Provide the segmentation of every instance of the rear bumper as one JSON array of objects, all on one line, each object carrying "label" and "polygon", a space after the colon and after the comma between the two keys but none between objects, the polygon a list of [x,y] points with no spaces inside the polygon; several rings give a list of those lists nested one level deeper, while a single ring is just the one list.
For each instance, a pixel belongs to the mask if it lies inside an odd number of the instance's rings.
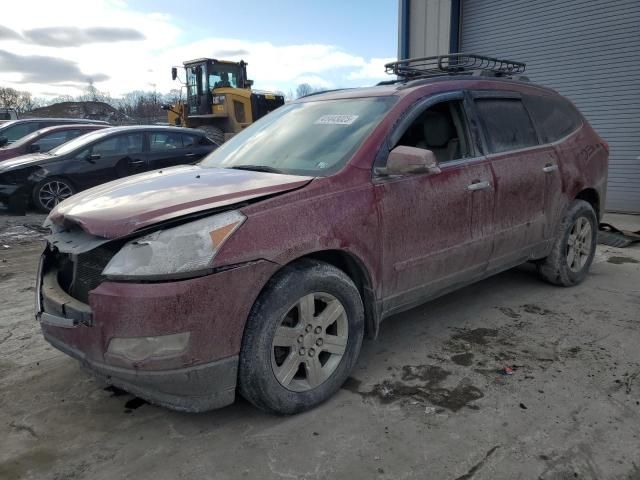
[{"label": "rear bumper", "polygon": [[116,367],[90,360],[80,351],[65,344],[45,333],[44,337],[51,345],[66,354],[80,361],[81,365],[109,384],[127,391],[154,404],[180,411],[191,412],[201,412],[219,408],[232,404],[235,399],[238,359],[238,355],[204,364],[177,369],[156,371],[145,371]]}]

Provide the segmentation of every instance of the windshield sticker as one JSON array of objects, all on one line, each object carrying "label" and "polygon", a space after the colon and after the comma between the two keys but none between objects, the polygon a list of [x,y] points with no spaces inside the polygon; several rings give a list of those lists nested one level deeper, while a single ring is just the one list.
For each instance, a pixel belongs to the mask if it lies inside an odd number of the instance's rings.
[{"label": "windshield sticker", "polygon": [[314,122],[316,124],[339,125],[351,125],[358,117],[358,115],[324,115]]}]

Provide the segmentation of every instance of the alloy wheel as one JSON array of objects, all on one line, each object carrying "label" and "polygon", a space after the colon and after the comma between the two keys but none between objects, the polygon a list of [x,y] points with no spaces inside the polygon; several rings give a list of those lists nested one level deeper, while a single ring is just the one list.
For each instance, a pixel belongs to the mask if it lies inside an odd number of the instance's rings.
[{"label": "alloy wheel", "polygon": [[41,205],[48,210],[52,209],[65,199],[73,195],[71,188],[65,183],[57,180],[53,180],[46,183],[39,189],[38,196]]},{"label": "alloy wheel", "polygon": [[591,253],[592,247],[592,226],[588,219],[584,217],[579,217],[573,225],[568,238],[567,253],[567,264],[570,270],[574,272],[579,272],[587,262]]},{"label": "alloy wheel", "polygon": [[276,378],[282,386],[292,391],[301,392],[316,388],[330,377],[339,365],[347,347],[348,335],[348,321],[345,309],[340,301],[328,293],[316,292],[304,296],[286,313],[279,323],[272,340],[271,357],[272,368]]}]

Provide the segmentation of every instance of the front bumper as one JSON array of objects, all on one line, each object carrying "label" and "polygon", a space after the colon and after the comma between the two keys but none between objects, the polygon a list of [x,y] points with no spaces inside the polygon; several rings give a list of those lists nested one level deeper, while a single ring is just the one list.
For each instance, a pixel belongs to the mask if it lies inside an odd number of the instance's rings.
[{"label": "front bumper", "polygon": [[[80,361],[82,365],[112,384],[153,403],[178,410],[196,412],[222,407],[234,402],[239,353],[246,319],[258,293],[277,268],[276,264],[266,261],[256,261],[206,276],[182,281],[151,283],[125,283],[105,281],[89,292],[89,305],[70,296],[58,283],[54,265],[48,265],[45,253],[38,277],[37,300],[37,314],[45,339],[54,347]],[[149,358],[133,362],[108,353],[109,342],[114,338],[149,337],[175,334],[190,331],[190,340],[186,350],[168,358]]]},{"label": "front bumper", "polygon": [[179,411],[192,412],[201,412],[219,408],[232,404],[235,399],[238,359],[237,355],[220,360],[190,367],[158,371],[146,371],[116,367],[90,360],[81,352],[44,333],[45,340],[62,352],[80,361],[81,365],[109,384],[127,391],[154,404]]}]

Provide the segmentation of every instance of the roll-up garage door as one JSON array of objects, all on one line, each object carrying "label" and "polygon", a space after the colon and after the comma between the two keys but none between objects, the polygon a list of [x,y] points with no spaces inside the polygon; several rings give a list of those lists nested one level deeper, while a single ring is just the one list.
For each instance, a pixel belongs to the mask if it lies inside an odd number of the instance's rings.
[{"label": "roll-up garage door", "polygon": [[527,62],[527,74],[532,81],[555,89],[573,101],[602,137],[608,141],[611,149],[608,190],[606,209],[612,211],[640,213],[640,0],[564,0],[560,2],[556,0],[462,0],[461,51],[495,56]]}]

